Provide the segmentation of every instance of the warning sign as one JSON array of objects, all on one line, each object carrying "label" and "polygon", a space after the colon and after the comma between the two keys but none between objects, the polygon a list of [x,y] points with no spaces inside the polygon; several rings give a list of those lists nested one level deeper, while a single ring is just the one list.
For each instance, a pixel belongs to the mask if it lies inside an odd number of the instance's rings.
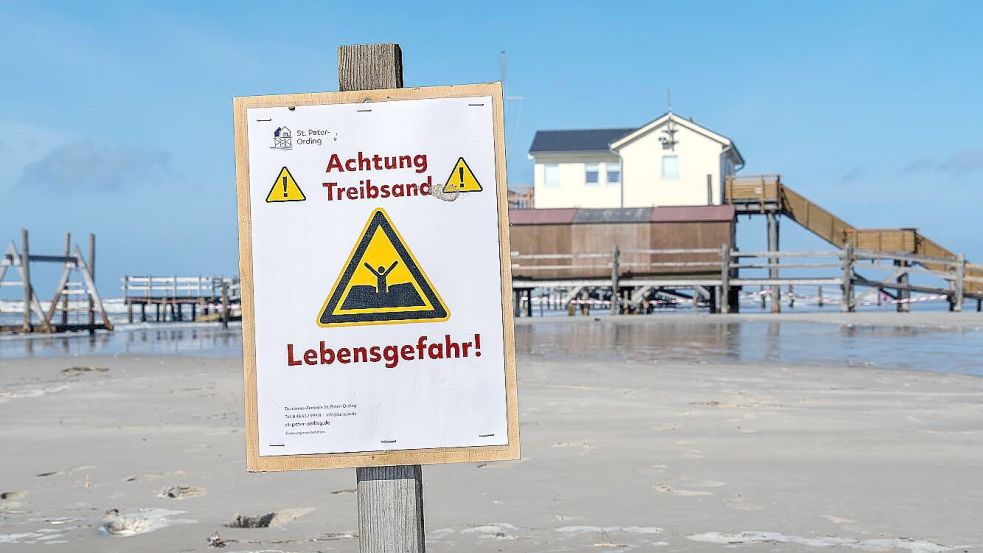
[{"label": "warning sign", "polygon": [[455,165],[448,178],[443,189],[444,193],[457,192],[478,192],[483,189],[471,169],[468,165],[463,157],[460,157]]},{"label": "warning sign", "polygon": [[447,320],[450,314],[416,259],[384,210],[376,209],[368,221],[320,312],[317,324],[323,327],[335,325],[386,324]]},{"label": "warning sign", "polygon": [[266,203],[279,202],[304,201],[306,198],[292,175],[287,167],[282,167],[269,192],[266,198]]},{"label": "warning sign", "polygon": [[[501,87],[498,83],[479,85],[235,98],[235,110],[247,467],[255,471],[487,461],[519,458],[519,444],[508,216]],[[455,202],[456,192],[483,192]],[[282,139],[283,148],[271,148],[270,136]]]}]

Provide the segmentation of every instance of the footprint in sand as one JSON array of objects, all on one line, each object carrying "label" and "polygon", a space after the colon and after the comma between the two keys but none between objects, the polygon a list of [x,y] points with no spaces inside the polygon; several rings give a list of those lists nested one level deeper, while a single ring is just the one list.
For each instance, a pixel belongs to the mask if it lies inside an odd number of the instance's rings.
[{"label": "footprint in sand", "polygon": [[294,509],[287,509],[256,516],[250,516],[236,515],[234,519],[229,523],[225,524],[226,527],[233,528],[257,528],[278,527],[289,523],[314,510],[313,508],[296,508]]},{"label": "footprint in sand", "polygon": [[204,488],[193,486],[170,486],[160,491],[156,497],[172,499],[182,499],[204,495],[206,491]]},{"label": "footprint in sand", "polygon": [[724,501],[725,506],[736,510],[745,511],[757,511],[762,509],[762,507],[746,500],[742,495],[739,494]]},{"label": "footprint in sand", "polygon": [[174,519],[173,516],[182,514],[185,512],[165,509],[143,509],[133,512],[125,512],[118,509],[110,509],[106,514],[100,527],[103,532],[115,536],[127,537],[150,532],[176,524],[191,524],[197,521],[185,519]]},{"label": "footprint in sand", "polygon": [[697,497],[714,495],[713,492],[702,490],[690,490],[676,489],[666,484],[662,483],[663,484],[655,484],[654,487],[657,491],[682,497]]},{"label": "footprint in sand", "polygon": [[839,517],[834,515],[828,514],[823,514],[822,517],[832,523],[837,525],[844,524],[851,524],[856,522],[856,521],[849,519]]}]

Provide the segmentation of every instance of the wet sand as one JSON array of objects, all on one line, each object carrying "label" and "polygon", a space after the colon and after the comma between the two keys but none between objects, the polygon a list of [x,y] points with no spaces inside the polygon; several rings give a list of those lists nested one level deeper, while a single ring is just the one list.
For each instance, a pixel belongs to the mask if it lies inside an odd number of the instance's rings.
[{"label": "wet sand", "polygon": [[[878,359],[860,365],[842,360],[828,363],[720,355],[733,347],[733,328],[721,333],[720,318],[671,316],[608,320],[524,320],[519,322],[519,375],[523,459],[517,462],[424,467],[428,545],[429,551],[723,551],[732,543],[747,551],[983,551],[983,380],[979,376],[894,368]],[[353,470],[251,475],[244,470],[240,361],[236,357],[119,355],[0,360],[0,511],[0,550],[83,551],[213,551],[224,542],[224,551],[358,551]],[[975,333],[983,324],[979,315],[924,317],[917,327]],[[849,324],[869,324],[888,332],[912,325],[912,317],[881,316],[867,322],[851,314]],[[650,348],[668,337],[679,343],[672,351]],[[839,314],[823,314],[809,323],[836,324]],[[974,336],[961,357],[983,351]],[[730,318],[738,326],[757,322],[754,315]],[[761,339],[743,326],[743,341]]]}]

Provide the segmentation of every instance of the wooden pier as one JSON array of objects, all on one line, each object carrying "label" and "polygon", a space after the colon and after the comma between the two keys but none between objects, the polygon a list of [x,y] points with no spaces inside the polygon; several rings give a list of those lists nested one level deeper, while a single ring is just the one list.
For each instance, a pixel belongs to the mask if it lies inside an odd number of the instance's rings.
[{"label": "wooden pier", "polygon": [[[194,322],[219,321],[226,325],[231,320],[241,320],[240,282],[238,277],[211,276],[139,276],[127,275],[122,278],[122,289],[130,323],[135,322],[134,308],[139,308],[139,321],[144,322],[178,322],[188,320]],[[149,320],[147,314],[148,306],[152,307],[154,311]],[[189,318],[185,320],[185,313]]]},{"label": "wooden pier", "polygon": [[[648,312],[645,307],[661,297],[692,302],[694,306],[706,306],[714,313],[729,313],[739,311],[738,293],[741,289],[758,287],[769,289],[817,287],[821,303],[834,303],[834,298],[822,298],[823,287],[840,289],[840,308],[847,313],[859,306],[857,288],[872,289],[900,307],[910,307],[912,291],[947,299],[951,311],[960,311],[965,301],[976,300],[977,312],[983,304],[983,277],[974,275],[983,273],[983,265],[969,265],[961,255],[957,259],[856,249],[849,243],[839,250],[819,251],[777,251],[741,252],[724,243],[717,249],[614,249],[609,252],[534,254],[512,251],[513,289],[517,315],[533,316],[533,289],[566,289],[562,307],[599,299],[616,314]],[[926,283],[912,284],[910,277],[915,274]],[[781,296],[771,292],[772,301],[781,301]],[[610,276],[598,276],[602,270],[607,270]],[[541,279],[537,274],[549,275]]]},{"label": "wooden pier", "polygon": [[[113,326],[105,310],[95,284],[95,263],[96,241],[94,234],[88,236],[88,257],[83,256],[78,244],[72,245],[70,233],[66,233],[63,253],[52,255],[41,255],[31,253],[28,229],[22,229],[20,249],[12,240],[0,260],[0,287],[21,287],[23,291],[23,323],[16,325],[0,325],[0,332],[45,332],[86,331],[91,334],[100,329],[112,330]],[[53,296],[46,309],[40,300],[31,277],[31,263],[50,263],[61,264],[63,268]],[[20,274],[21,281],[5,281],[10,268],[16,270]],[[70,301],[73,296],[81,301]],[[76,274],[80,280],[71,280]]]}]

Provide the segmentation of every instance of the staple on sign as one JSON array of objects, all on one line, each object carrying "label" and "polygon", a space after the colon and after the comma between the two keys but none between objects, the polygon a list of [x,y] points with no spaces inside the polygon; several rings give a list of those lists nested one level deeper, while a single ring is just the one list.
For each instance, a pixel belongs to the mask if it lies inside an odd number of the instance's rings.
[{"label": "staple on sign", "polygon": [[396,440],[382,440],[381,443],[387,444],[396,443]]},{"label": "staple on sign", "polygon": [[483,438],[492,437],[496,435],[493,433],[490,434],[479,434],[478,436],[479,438]]},{"label": "staple on sign", "polygon": [[269,118],[265,119],[258,119],[255,121],[260,122],[269,122],[272,120]]},{"label": "staple on sign", "polygon": [[474,107],[483,106],[486,104],[482,103],[469,103],[468,106],[470,107]]}]

